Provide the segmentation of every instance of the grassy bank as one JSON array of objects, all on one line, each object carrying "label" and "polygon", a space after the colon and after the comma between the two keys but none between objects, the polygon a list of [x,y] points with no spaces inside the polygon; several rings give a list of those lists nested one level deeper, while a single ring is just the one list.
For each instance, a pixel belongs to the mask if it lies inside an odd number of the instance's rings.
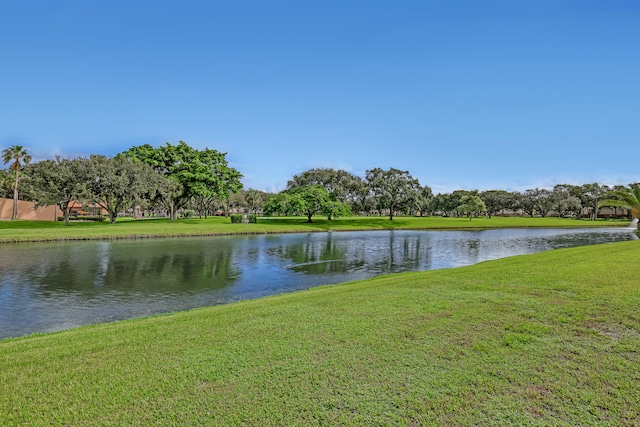
[{"label": "grassy bank", "polygon": [[637,264],[640,254],[639,242],[621,243],[554,251],[482,263],[471,267],[390,276],[234,304],[0,342],[0,425],[457,425],[636,425],[640,417],[640,287]]},{"label": "grassy bank", "polygon": [[450,229],[473,228],[536,227],[578,227],[625,226],[629,223],[625,221],[581,221],[559,218],[505,218],[501,217],[468,219],[464,218],[421,217],[396,217],[392,222],[385,217],[357,217],[353,216],[330,221],[319,217],[310,224],[305,223],[306,218],[298,217],[274,218],[261,218],[257,224],[231,224],[228,218],[216,217],[205,219],[180,220],[172,222],[167,219],[152,219],[138,220],[122,219],[112,225],[105,223],[85,222],[71,223],[70,227],[61,222],[35,221],[0,221],[0,242],[41,241],[87,239],[139,238],[214,235],[252,233],[256,234],[295,232],[394,229]]}]

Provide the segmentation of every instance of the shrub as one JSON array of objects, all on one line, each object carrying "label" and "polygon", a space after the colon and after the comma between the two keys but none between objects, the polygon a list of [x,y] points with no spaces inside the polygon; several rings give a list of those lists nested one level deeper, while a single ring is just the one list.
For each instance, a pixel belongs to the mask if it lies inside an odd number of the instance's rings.
[{"label": "shrub", "polygon": [[243,221],[243,215],[241,214],[231,214],[230,217],[231,223],[242,223]]},{"label": "shrub", "polygon": [[181,218],[187,219],[191,218],[195,215],[195,211],[191,209],[185,209],[187,210],[183,210],[181,216],[183,217]]},{"label": "shrub", "polygon": [[[69,217],[70,222],[71,221],[80,221],[91,222],[89,221],[97,222],[101,222],[106,221],[107,217],[97,216],[89,216],[77,215],[73,215]],[[62,216],[58,216],[57,219],[59,221],[64,221],[64,217]]]},{"label": "shrub", "polygon": [[257,215],[255,214],[246,214],[248,215],[240,214],[232,214],[230,215],[231,223],[244,223],[245,221],[245,215],[246,217],[246,222],[254,224],[257,223]]}]

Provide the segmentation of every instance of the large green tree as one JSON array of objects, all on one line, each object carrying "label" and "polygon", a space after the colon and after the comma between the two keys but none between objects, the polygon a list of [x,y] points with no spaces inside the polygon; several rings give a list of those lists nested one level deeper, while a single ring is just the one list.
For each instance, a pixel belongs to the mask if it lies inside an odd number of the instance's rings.
[{"label": "large green tree", "polygon": [[212,149],[197,150],[191,147],[182,140],[176,146],[166,142],[166,145],[155,148],[148,144],[134,147],[128,150],[124,154],[152,166],[159,173],[166,176],[175,183],[174,191],[161,195],[163,204],[170,211],[171,219],[175,221],[177,211],[188,203],[196,196],[221,200],[226,200],[230,194],[239,191],[242,187],[240,180],[243,176],[236,170],[228,166],[226,159],[226,154]]},{"label": "large green tree", "polygon": [[582,207],[582,203],[580,199],[572,194],[570,189],[571,188],[563,184],[559,184],[554,187],[550,194],[550,201],[552,209],[558,213],[558,216],[562,217],[568,214],[579,218]]},{"label": "large green tree", "polygon": [[486,208],[486,212],[489,217],[490,218],[497,213],[503,210],[512,209],[514,204],[514,198],[512,194],[504,190],[489,190],[481,192],[479,196],[485,204]]},{"label": "large green tree", "polygon": [[88,195],[88,182],[89,160],[85,158],[68,159],[58,157],[54,160],[45,160],[32,164],[25,168],[25,174],[28,179],[29,193],[36,206],[46,206],[53,205],[58,207],[63,213],[65,224],[69,225],[70,204],[74,201],[83,201]]},{"label": "large green tree", "polygon": [[111,225],[115,223],[118,213],[132,207],[146,199],[155,198],[157,194],[171,192],[167,189],[170,184],[166,178],[158,174],[148,165],[134,160],[125,156],[120,155],[113,158],[97,155],[91,155],[89,161],[87,176],[87,187],[95,202],[108,212]]},{"label": "large green tree", "polygon": [[451,193],[447,193],[437,194],[434,198],[433,205],[433,209],[442,213],[443,216],[448,217],[453,214],[457,217],[459,217],[461,213],[458,208],[462,203],[462,198],[465,196],[479,196],[477,189],[472,191],[466,190],[456,190]]},{"label": "large green tree", "polygon": [[359,206],[361,201],[360,198],[363,182],[362,178],[356,176],[344,170],[338,170],[330,168],[315,168],[306,171],[294,176],[287,184],[287,189],[303,187],[307,187],[311,185],[318,185],[325,189],[332,198],[338,201],[348,203],[356,210]]},{"label": "large green tree", "polygon": [[449,217],[453,211],[455,211],[460,202],[459,198],[455,197],[452,193],[438,193],[433,200],[433,210],[440,213],[443,217]]},{"label": "large green tree", "polygon": [[349,213],[349,207],[346,203],[338,201],[331,197],[325,189],[317,185],[309,185],[311,186],[293,188],[279,193],[270,197],[264,202],[263,206],[264,214],[269,215],[275,214],[288,215],[301,214],[307,216],[307,222],[312,223],[312,216],[321,213],[325,215],[329,218],[335,218]]},{"label": "large green tree", "polygon": [[468,214],[469,220],[472,220],[472,216],[476,215],[482,212],[486,211],[486,206],[482,199],[477,195],[466,195],[462,196],[461,200],[461,204],[456,208],[459,212]]},{"label": "large green tree", "polygon": [[516,206],[531,217],[538,215],[545,217],[554,205],[554,201],[549,190],[536,188],[534,189],[528,189],[522,193],[516,193],[515,197],[516,199]]},{"label": "large green tree", "polygon": [[583,208],[589,204],[587,196],[584,193],[584,187],[570,184],[558,184],[553,187],[552,194],[553,192],[552,198],[556,204],[556,208],[563,209],[565,213],[569,213],[577,219],[582,219],[584,210]]},{"label": "large green tree", "polygon": [[21,173],[23,165],[28,165],[32,158],[22,146],[18,145],[13,145],[3,150],[2,157],[4,164],[10,163],[9,169],[13,172],[13,180],[12,184],[13,194],[13,203],[12,220],[18,219],[18,190]]},{"label": "large green tree", "polygon": [[598,211],[600,206],[599,201],[605,199],[605,195],[611,190],[608,186],[604,185],[594,182],[595,183],[585,184],[582,186],[583,194],[583,202],[584,206],[588,207],[593,208],[591,216],[591,220],[597,220],[598,216]]},{"label": "large green tree", "polygon": [[421,190],[417,201],[418,209],[420,212],[420,216],[424,216],[431,215],[434,209],[435,203],[435,198],[432,189],[426,184]]},{"label": "large green tree", "polygon": [[394,213],[398,210],[403,208],[408,203],[413,203],[422,190],[419,181],[411,176],[408,171],[403,171],[392,168],[388,170],[384,170],[380,168],[376,168],[366,171],[366,180],[373,196],[382,210],[386,209],[389,213],[389,219],[393,220]]},{"label": "large green tree", "polygon": [[269,196],[269,193],[259,190],[250,188],[245,195],[245,201],[250,212],[256,213],[261,209],[264,202]]}]

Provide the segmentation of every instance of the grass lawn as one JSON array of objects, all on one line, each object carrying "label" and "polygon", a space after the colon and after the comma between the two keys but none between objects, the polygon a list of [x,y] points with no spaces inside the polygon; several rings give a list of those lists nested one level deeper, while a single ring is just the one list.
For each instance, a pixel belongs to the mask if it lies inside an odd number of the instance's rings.
[{"label": "grass lawn", "polygon": [[171,425],[270,426],[293,425],[470,425],[567,426],[586,425],[635,426],[640,420],[640,286],[638,273],[639,241],[551,251],[481,263],[471,267],[394,275],[261,299],[147,318],[87,327],[56,333],[0,341],[0,425]]},{"label": "grass lawn", "polygon": [[320,217],[314,219],[313,223],[307,225],[305,217],[284,217],[260,218],[257,224],[231,224],[228,218],[218,217],[172,221],[165,218],[132,220],[127,218],[119,219],[116,224],[85,222],[71,223],[70,227],[61,222],[37,221],[0,221],[0,243],[5,242],[92,239],[160,237],[193,236],[227,234],[256,234],[294,232],[393,229],[449,229],[474,228],[537,227],[576,227],[627,226],[629,221],[581,221],[559,218],[505,218],[501,217],[487,218],[476,218],[470,221],[466,218],[418,217],[396,217],[390,222],[387,217],[361,217],[353,216],[330,221]]}]

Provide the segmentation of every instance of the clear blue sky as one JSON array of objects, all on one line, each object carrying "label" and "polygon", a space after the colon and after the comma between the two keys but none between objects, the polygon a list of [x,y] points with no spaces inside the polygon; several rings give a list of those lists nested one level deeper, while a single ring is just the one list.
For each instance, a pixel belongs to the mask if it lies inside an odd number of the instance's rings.
[{"label": "clear blue sky", "polygon": [[211,0],[207,1],[121,0],[1,0],[0,7],[0,147],[22,144],[38,161],[58,154],[68,158],[95,153],[113,155],[135,145],[184,141],[197,148],[207,147],[226,152],[229,163],[245,175],[244,186],[273,191],[282,190],[292,175],[314,167],[342,168],[359,175],[374,167],[403,169],[439,193],[456,189],[523,189],[565,183],[629,184],[640,180],[640,2],[635,0],[415,0]]}]

